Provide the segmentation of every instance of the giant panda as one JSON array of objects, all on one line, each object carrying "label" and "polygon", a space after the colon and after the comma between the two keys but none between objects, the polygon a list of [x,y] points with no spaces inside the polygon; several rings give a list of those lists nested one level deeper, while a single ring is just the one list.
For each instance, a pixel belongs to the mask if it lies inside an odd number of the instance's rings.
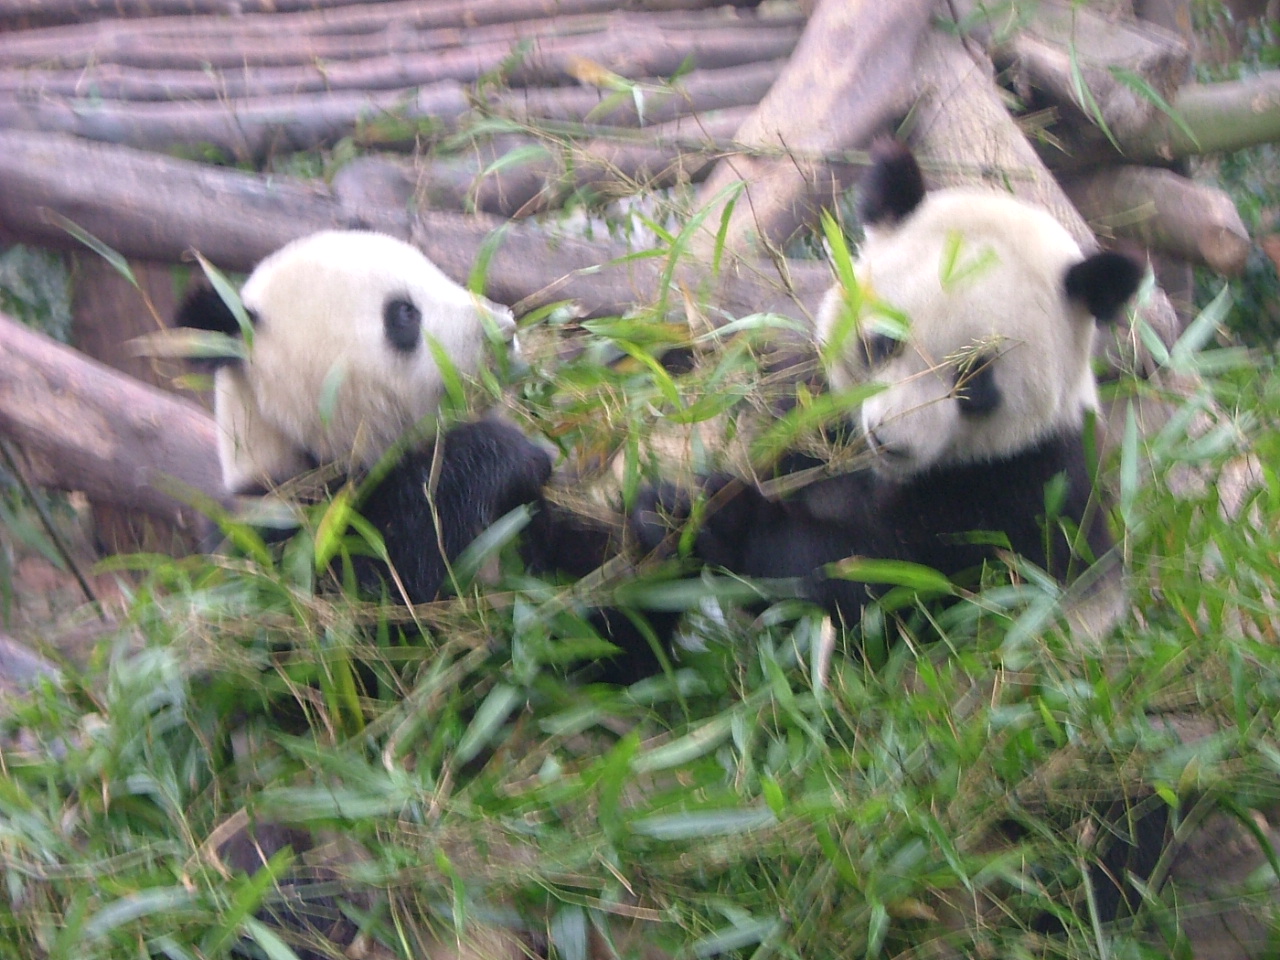
[{"label": "giant panda", "polygon": [[[867,232],[854,266],[858,290],[830,289],[816,317],[816,338],[832,390],[875,383],[883,388],[864,399],[847,432],[865,447],[869,465],[822,477],[783,497],[768,496],[749,480],[715,476],[698,493],[708,501],[691,549],[696,560],[754,578],[798,579],[801,594],[849,626],[856,626],[872,593],[864,583],[829,575],[831,564],[855,556],[921,563],[953,577],[967,576],[1011,551],[1066,581],[1111,547],[1104,510],[1091,480],[1087,432],[1099,400],[1091,360],[1096,325],[1113,321],[1139,285],[1144,270],[1128,256],[1106,252],[1086,256],[1065,229],[1046,213],[998,192],[956,188],[927,193],[917,161],[900,142],[878,143],[863,183],[860,212]],[[640,542],[652,550],[668,542],[672,526],[688,515],[695,495],[660,483],[641,496],[630,519]],[[782,458],[779,472],[824,471],[827,465],[801,452]],[[850,301],[861,298],[861,315],[852,315]]]},{"label": "giant panda", "polygon": [[[261,261],[239,293],[252,329],[242,334],[235,315],[215,290],[201,285],[186,297],[176,316],[179,325],[245,338],[243,355],[215,358],[215,411],[224,486],[229,494],[260,494],[320,464],[338,462],[354,476],[369,471],[412,427],[427,434],[427,441],[408,448],[360,505],[360,510],[382,536],[406,600],[416,603],[435,600],[445,585],[450,561],[493,521],[521,504],[537,504],[551,470],[550,456],[509,423],[494,417],[459,423],[436,437],[432,426],[446,392],[446,375],[437,364],[437,352],[463,377],[476,374],[489,356],[492,341],[511,340],[516,326],[510,312],[454,284],[417,249],[390,236],[372,232],[334,230],[298,238]],[[364,586],[373,586],[372,567],[363,567]]]},{"label": "giant panda", "polygon": [[[260,262],[239,291],[249,328],[246,332],[216,289],[202,285],[190,292],[177,311],[177,325],[236,337],[242,346],[203,362],[213,371],[221,469],[227,494],[260,494],[320,464],[335,462],[366,491],[355,507],[383,539],[391,568],[368,558],[354,558],[361,591],[417,604],[434,600],[450,588],[451,563],[482,532],[514,508],[527,505],[532,516],[519,539],[525,565],[540,574],[580,578],[615,554],[612,530],[550,502],[543,494],[552,473],[552,456],[508,421],[492,414],[447,425],[438,420],[449,374],[437,362],[442,357],[459,377],[476,376],[501,341],[513,341],[516,325],[509,310],[456,285],[412,245],[376,232],[334,230],[312,234],[289,243]],[[660,669],[646,638],[621,615],[596,614],[596,625],[623,650],[590,667],[592,679],[628,684]],[[411,429],[417,442],[401,443]]]}]

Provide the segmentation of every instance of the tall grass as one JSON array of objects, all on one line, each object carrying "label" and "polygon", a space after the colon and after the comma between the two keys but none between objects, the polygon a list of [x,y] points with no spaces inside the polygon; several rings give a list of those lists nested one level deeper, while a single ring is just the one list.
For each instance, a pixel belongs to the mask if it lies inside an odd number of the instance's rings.
[{"label": "tall grass", "polygon": [[[429,931],[511,925],[549,933],[564,960],[587,958],[590,929],[621,942],[634,921],[642,945],[689,957],[1161,957],[1187,955],[1181,924],[1197,909],[1158,883],[1174,864],[1160,860],[1134,913],[1101,922],[1097,833],[1125,834],[1146,813],[1165,812],[1181,838],[1219,812],[1252,832],[1280,794],[1280,659],[1275,634],[1280,526],[1280,391],[1265,360],[1201,347],[1217,321],[1210,315],[1164,361],[1169,369],[1202,376],[1192,393],[1159,397],[1152,383],[1124,380],[1113,391],[1168,403],[1168,426],[1144,435],[1132,429],[1103,464],[1131,582],[1132,613],[1102,642],[1084,642],[1063,627],[1064,591],[1029,569],[1014,583],[993,583],[940,614],[906,590],[892,591],[864,623],[864,656],[840,644],[825,668],[820,617],[789,600],[754,615],[728,601],[742,586],[725,578],[667,581],[667,567],[609,568],[586,584],[553,584],[528,577],[500,536],[504,583],[411,610],[356,602],[322,586],[335,548],[322,503],[283,551],[267,547],[249,527],[229,526],[237,556],[117,560],[143,573],[119,637],[94,669],[38,688],[6,716],[0,796],[0,957],[223,957],[235,948],[288,958],[287,936],[254,918],[301,852],[283,852],[256,879],[228,870],[216,848],[245,819],[273,820],[360,845],[319,893],[344,892],[348,918],[396,957],[428,955]],[[513,388],[512,413],[575,458],[586,481],[593,462],[615,457],[624,498],[663,465],[657,433],[690,426],[681,447],[694,470],[709,469],[762,409],[762,340],[779,318],[741,317],[728,332],[700,334],[645,316],[584,323],[576,359],[554,363],[565,315],[552,310],[534,318],[529,340],[548,344]],[[578,613],[622,588],[659,607],[688,609],[689,646],[671,671],[622,690],[576,681],[573,668],[603,650]],[[1275,924],[1275,862],[1220,895]],[[693,350],[689,373],[670,374],[654,358],[673,345]],[[1254,455],[1251,483],[1232,486],[1243,450]],[[810,421],[796,416],[783,440],[801,442]]]}]

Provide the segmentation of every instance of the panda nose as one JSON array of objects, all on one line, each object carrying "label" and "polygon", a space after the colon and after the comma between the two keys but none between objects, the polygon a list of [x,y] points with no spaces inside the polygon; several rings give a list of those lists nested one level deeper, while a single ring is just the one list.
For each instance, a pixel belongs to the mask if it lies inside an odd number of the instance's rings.
[{"label": "panda nose", "polygon": [[887,442],[878,434],[876,429],[870,429],[867,434],[867,440],[870,450],[876,457],[888,460],[909,460],[911,455],[911,447],[906,444],[891,442]]}]

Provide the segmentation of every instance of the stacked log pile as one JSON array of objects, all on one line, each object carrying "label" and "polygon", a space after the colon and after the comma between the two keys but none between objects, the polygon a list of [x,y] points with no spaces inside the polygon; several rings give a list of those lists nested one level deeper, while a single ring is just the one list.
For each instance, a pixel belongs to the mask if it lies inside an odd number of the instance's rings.
[{"label": "stacked log pile", "polygon": [[[1178,172],[1179,157],[1268,137],[1279,116],[1275,75],[1208,87],[1186,83],[1190,56],[1184,38],[1136,15],[1128,0],[1088,6],[1048,0],[1017,24],[989,23],[959,0],[821,1],[810,14],[789,0],[394,0],[353,4],[327,0],[0,0],[0,240],[79,249],[78,227],[136,262],[179,263],[196,250],[224,269],[243,270],[292,237],[330,226],[367,226],[413,239],[454,278],[466,279],[481,249],[491,250],[488,293],[521,309],[567,298],[585,315],[618,313],[654,298],[662,267],[619,242],[565,238],[536,218],[576,195],[601,199],[683,183],[713,225],[734,204],[717,244],[737,258],[712,278],[695,255],[678,279],[726,313],[766,308],[806,317],[829,280],[825,265],[782,257],[784,245],[856,180],[863,149],[877,135],[896,128],[911,139],[938,183],[986,180],[1011,189],[1053,210],[1086,245],[1120,239],[1228,274],[1240,271],[1251,243],[1228,199]],[[36,389],[14,350],[0,360],[0,430],[29,445],[35,438],[12,411]],[[298,150],[366,153],[327,182],[280,173]],[[101,494],[142,502],[116,487]]]}]

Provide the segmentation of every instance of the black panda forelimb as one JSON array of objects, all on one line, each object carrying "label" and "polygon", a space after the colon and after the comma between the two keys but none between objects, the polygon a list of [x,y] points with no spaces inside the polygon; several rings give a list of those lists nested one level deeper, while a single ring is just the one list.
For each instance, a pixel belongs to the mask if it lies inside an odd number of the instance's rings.
[{"label": "black panda forelimb", "polygon": [[[365,519],[381,534],[390,560],[404,586],[408,601],[415,604],[436,600],[449,579],[449,565],[481,533],[508,512],[523,504],[542,504],[541,492],[551,473],[551,457],[512,425],[494,417],[457,425],[443,433],[435,445],[405,453],[358,506]],[[360,584],[367,590],[377,586],[378,565],[365,560],[358,567]]]}]

